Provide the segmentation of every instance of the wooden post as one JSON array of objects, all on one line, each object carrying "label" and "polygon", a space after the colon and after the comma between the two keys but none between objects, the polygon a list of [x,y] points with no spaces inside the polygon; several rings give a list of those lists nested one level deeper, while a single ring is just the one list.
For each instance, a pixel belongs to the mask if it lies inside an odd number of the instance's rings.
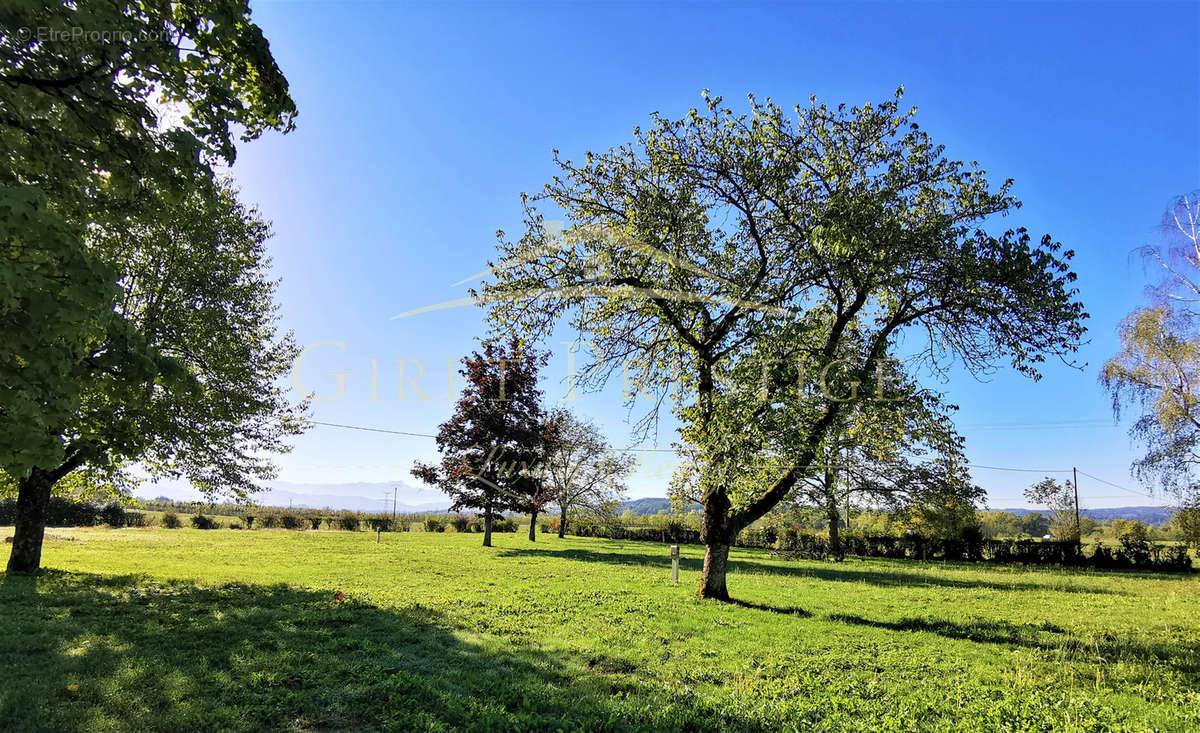
[{"label": "wooden post", "polygon": [[677,585],[679,582],[679,559],[680,549],[678,545],[672,545],[670,548],[672,563],[672,577],[673,583]]},{"label": "wooden post", "polygon": [[1081,545],[1082,541],[1081,525],[1078,492],[1078,479],[1077,468],[1073,466],[1073,485],[1074,491],[1076,528],[1077,544]]},{"label": "wooden post", "polygon": [[381,525],[377,523],[377,545],[380,541],[381,531]]}]

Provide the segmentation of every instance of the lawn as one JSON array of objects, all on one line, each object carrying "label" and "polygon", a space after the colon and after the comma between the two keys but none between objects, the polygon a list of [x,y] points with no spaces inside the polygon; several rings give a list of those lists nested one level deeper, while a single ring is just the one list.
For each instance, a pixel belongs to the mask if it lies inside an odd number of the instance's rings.
[{"label": "lawn", "polygon": [[478,729],[984,730],[1200,730],[1200,578],[857,559],[836,563],[774,560],[762,551],[734,550],[729,582],[738,605],[696,600],[694,594],[703,548],[684,546],[680,586],[670,584],[668,548],[656,544],[542,536],[532,545],[522,533],[497,535],[495,548],[481,548],[479,534],[386,534],[334,532],[52,529],[41,578],[0,577],[0,719],[8,730],[210,729]]}]

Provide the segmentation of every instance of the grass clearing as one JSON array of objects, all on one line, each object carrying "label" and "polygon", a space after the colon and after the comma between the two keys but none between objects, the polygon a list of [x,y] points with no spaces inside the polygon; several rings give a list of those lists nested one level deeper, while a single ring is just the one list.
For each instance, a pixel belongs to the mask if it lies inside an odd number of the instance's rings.
[{"label": "grass clearing", "polygon": [[0,718],[16,729],[430,729],[478,729],[987,730],[1200,730],[1200,578],[859,559],[835,563],[775,560],[758,550],[733,550],[730,581],[738,606],[694,599],[703,548],[684,546],[680,586],[671,585],[667,547],[648,543],[542,536],[532,545],[522,533],[495,535],[496,548],[482,548],[477,534],[393,533],[377,544],[374,532],[52,529],[40,578],[5,577],[0,585]]}]

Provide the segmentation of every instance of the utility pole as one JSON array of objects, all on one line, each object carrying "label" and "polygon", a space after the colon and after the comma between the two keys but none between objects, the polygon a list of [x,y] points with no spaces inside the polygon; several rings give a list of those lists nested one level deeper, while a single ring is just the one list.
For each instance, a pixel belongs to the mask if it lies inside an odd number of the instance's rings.
[{"label": "utility pole", "polygon": [[1081,543],[1082,538],[1081,533],[1080,510],[1079,504],[1077,468],[1073,466],[1073,481],[1076,527],[1077,542]]},{"label": "utility pole", "polygon": [[393,514],[392,518],[394,527],[396,521],[397,507],[397,503],[398,487],[394,487],[393,504]]}]

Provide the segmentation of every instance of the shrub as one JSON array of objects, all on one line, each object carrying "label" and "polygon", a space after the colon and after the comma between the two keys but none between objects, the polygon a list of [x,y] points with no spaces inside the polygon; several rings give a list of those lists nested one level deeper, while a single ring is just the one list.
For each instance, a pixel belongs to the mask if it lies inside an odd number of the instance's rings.
[{"label": "shrub", "polygon": [[171,529],[177,529],[182,527],[182,522],[176,513],[172,511],[167,511],[162,514],[161,523],[164,528]]},{"label": "shrub", "polygon": [[302,517],[295,513],[290,511],[279,514],[279,524],[282,528],[290,530],[302,529],[308,524]]},{"label": "shrub", "polygon": [[232,530],[239,530],[243,529],[242,523],[235,519],[229,523],[228,528]]},{"label": "shrub", "polygon": [[353,513],[343,513],[338,518],[338,525],[340,529],[347,531],[358,531],[360,524],[360,519],[358,515]]},{"label": "shrub", "polygon": [[95,506],[87,502],[79,502],[61,497],[52,497],[48,503],[46,513],[46,525],[62,527],[75,526],[91,526],[97,523],[99,509]]},{"label": "shrub", "polygon": [[442,520],[436,517],[427,517],[424,521],[424,530],[427,532],[444,532],[445,526]]},{"label": "shrub", "polygon": [[392,531],[392,520],[390,516],[377,515],[366,518],[366,522],[368,526],[372,531],[381,532],[388,532]]},{"label": "shrub", "polygon": [[247,514],[243,516],[246,529],[252,529],[256,516],[252,514]]},{"label": "shrub", "polygon": [[191,517],[192,528],[204,530],[215,529],[219,526],[215,520],[202,514],[198,514]]},{"label": "shrub", "polygon": [[307,517],[307,518],[313,530],[318,530],[325,519],[323,516],[314,516]]},{"label": "shrub", "polygon": [[1149,534],[1147,526],[1140,522],[1133,522],[1119,535],[1120,551],[1133,565],[1143,565],[1150,562],[1152,548],[1148,540]]},{"label": "shrub", "polygon": [[543,521],[539,523],[539,529],[544,535],[552,532],[557,530],[550,521]]},{"label": "shrub", "polygon": [[260,523],[263,528],[276,528],[280,526],[280,518],[279,514],[273,511],[267,511],[269,512],[264,512],[260,518]]},{"label": "shrub", "polygon": [[493,521],[493,531],[500,532],[517,532],[519,528],[519,524],[516,519],[507,517]]},{"label": "shrub", "polygon": [[460,514],[453,517],[451,521],[456,532],[470,532],[471,518]]},{"label": "shrub", "polygon": [[112,503],[105,506],[98,511],[97,516],[98,521],[111,527],[118,528],[126,525],[126,520],[124,508],[117,503]]},{"label": "shrub", "polygon": [[132,511],[127,511],[124,514],[125,525],[129,527],[147,527],[152,526],[152,518],[148,515],[142,512]]}]

